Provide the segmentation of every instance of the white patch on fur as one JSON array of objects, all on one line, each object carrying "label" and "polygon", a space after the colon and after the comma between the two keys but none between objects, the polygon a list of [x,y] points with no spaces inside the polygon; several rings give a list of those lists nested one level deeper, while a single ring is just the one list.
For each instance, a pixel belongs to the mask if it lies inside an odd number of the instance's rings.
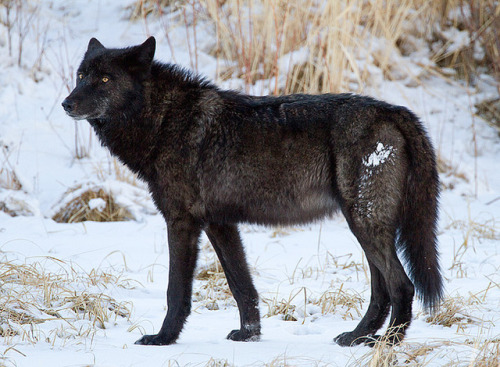
[{"label": "white patch on fur", "polygon": [[363,158],[363,164],[367,167],[374,167],[378,166],[386,161],[394,149],[393,146],[385,146],[380,142],[378,142],[376,149],[376,150],[367,157]]},{"label": "white patch on fur", "polygon": [[354,204],[358,213],[365,217],[370,218],[372,217],[374,203],[369,199],[372,199],[369,194],[372,189],[372,176],[381,170],[380,166],[387,161],[392,153],[396,151],[394,147],[389,145],[385,146],[382,142],[378,142],[375,151],[369,155],[363,158],[362,162],[365,167],[364,171],[360,179],[358,190],[358,203]]}]

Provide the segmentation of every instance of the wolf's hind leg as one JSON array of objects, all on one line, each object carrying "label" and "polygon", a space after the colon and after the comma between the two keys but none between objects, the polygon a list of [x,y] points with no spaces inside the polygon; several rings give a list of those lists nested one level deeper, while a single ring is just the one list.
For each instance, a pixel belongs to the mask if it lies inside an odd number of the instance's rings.
[{"label": "wolf's hind leg", "polygon": [[[399,343],[403,338],[406,330],[411,322],[412,312],[412,305],[414,294],[414,287],[397,256],[395,246],[396,228],[387,221],[378,219],[375,211],[373,217],[369,220],[351,215],[346,216],[352,231],[357,238],[370,262],[371,275],[379,286],[371,290],[379,293],[372,294],[372,298],[386,301],[388,295],[392,309],[389,328],[386,333],[387,341],[392,344]],[[372,313],[373,308],[369,308],[366,315],[355,330],[358,331],[352,336],[360,337],[361,331],[365,332],[365,339],[359,339],[363,342],[371,342],[375,326],[381,326],[383,315],[382,311]],[[348,341],[346,337],[339,340]],[[382,284],[380,280],[386,280]],[[385,291],[381,289],[385,286]]]},{"label": "wolf's hind leg", "polygon": [[397,256],[394,245],[395,230],[392,235],[388,233],[383,234],[384,230],[375,230],[367,231],[351,226],[353,231],[365,252],[366,256],[370,261],[370,265],[372,280],[372,300],[366,314],[354,331],[339,335],[335,340],[339,345],[347,346],[364,342],[370,345],[380,337],[372,335],[383,323],[388,312],[387,296],[389,298],[392,309],[389,328],[385,336],[389,344],[396,344],[402,341],[406,330],[411,322],[412,312],[412,304],[414,293],[414,286],[407,276]]},{"label": "wolf's hind leg", "polygon": [[247,263],[238,229],[236,225],[228,225],[210,224],[205,231],[217,254],[225,273],[229,286],[238,306],[240,315],[240,328],[230,332],[227,338],[236,341],[254,341],[259,340],[261,328],[260,323],[260,317],[258,305],[258,294],[253,284]]},{"label": "wolf's hind leg", "polygon": [[371,302],[366,314],[354,331],[339,335],[335,340],[341,345],[357,344],[378,338],[373,335],[377,328],[381,327],[388,312],[388,298],[392,308],[390,327],[386,335],[390,343],[397,343],[403,339],[406,328],[410,325],[414,287],[405,272],[396,252],[397,231],[400,225],[404,191],[407,179],[408,159],[403,139],[397,131],[389,126],[383,126],[373,140],[360,148],[362,153],[359,157],[344,155],[337,157],[339,162],[337,169],[339,191],[343,199],[342,209],[351,230],[363,249],[369,262],[372,279],[372,291]]},{"label": "wolf's hind leg", "polygon": [[385,280],[380,272],[372,262],[370,259],[368,260],[371,276],[371,297],[368,309],[364,317],[354,330],[350,332],[345,332],[337,336],[333,341],[342,346],[350,346],[359,344],[370,341],[370,337],[382,326],[388,315],[390,308],[390,299]]}]

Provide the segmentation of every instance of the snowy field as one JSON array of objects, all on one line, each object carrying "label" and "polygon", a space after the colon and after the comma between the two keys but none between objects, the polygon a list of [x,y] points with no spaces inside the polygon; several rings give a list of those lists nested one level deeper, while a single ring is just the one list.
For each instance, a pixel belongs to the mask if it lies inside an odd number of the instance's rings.
[{"label": "snowy field", "polygon": [[[378,82],[367,87],[363,93],[411,108],[425,122],[439,155],[442,186],[439,239],[446,298],[436,319],[424,313],[419,302],[415,302],[413,322],[403,344],[394,348],[339,347],[331,340],[340,333],[354,328],[366,311],[370,297],[369,270],[360,247],[341,216],[306,226],[287,228],[268,228],[240,225],[248,259],[261,300],[262,340],[248,344],[225,340],[226,333],[239,326],[239,316],[220,269],[214,266],[215,255],[205,236],[200,243],[199,273],[195,282],[192,313],[176,345],[151,347],[133,345],[143,334],[157,333],[165,314],[168,255],[164,220],[156,212],[146,190],[100,146],[85,120],[75,124],[59,105],[74,84],[75,71],[92,36],[108,47],[123,47],[141,43],[150,35],[157,37],[157,59],[191,68],[193,31],[188,33],[180,15],[129,22],[129,12],[119,1],[45,1],[30,2],[37,12],[24,12],[22,24],[9,33],[5,24],[0,24],[0,233],[0,366],[362,366],[366,365],[451,366],[498,366],[500,338],[500,143],[499,132],[474,114],[474,103],[497,94],[494,80],[486,75],[479,79],[475,88],[421,69],[432,62],[425,48],[407,56],[396,56],[400,67],[422,75],[418,83],[383,79],[381,70],[371,69]],[[117,203],[126,207],[135,220],[115,222],[56,223],[51,217],[72,198],[64,193],[98,186],[112,195]],[[218,64],[207,51],[215,41],[214,30],[201,21],[197,31],[198,72],[214,80]],[[224,88],[241,88],[241,79],[215,81]],[[88,204],[104,211],[102,198]],[[271,93],[257,84],[251,93]],[[464,35],[457,31],[456,42]]]}]

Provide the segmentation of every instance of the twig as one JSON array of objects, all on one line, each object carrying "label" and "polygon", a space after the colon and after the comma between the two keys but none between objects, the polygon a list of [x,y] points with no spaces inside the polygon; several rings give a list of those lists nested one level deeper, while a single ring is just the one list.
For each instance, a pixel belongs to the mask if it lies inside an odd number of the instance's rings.
[{"label": "twig", "polygon": [[494,199],[486,203],[485,205],[489,205],[499,200],[500,200],[500,196],[498,197],[497,197]]}]

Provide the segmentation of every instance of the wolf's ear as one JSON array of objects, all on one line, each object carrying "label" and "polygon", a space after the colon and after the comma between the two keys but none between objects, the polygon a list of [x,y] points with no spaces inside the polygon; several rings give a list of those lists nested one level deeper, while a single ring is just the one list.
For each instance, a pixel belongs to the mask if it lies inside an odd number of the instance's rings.
[{"label": "wolf's ear", "polygon": [[104,49],[105,47],[95,38],[91,38],[89,42],[87,52],[91,52],[100,49]]},{"label": "wolf's ear", "polygon": [[124,55],[124,61],[126,66],[131,72],[138,73],[141,75],[145,75],[144,72],[149,72],[153,59],[155,52],[156,42],[154,37],[149,37],[143,44],[126,49]]},{"label": "wolf's ear", "polygon": [[138,47],[138,60],[143,64],[144,64],[148,65],[152,63],[154,56],[155,52],[156,44],[155,38],[151,35],[144,43],[139,46]]}]

